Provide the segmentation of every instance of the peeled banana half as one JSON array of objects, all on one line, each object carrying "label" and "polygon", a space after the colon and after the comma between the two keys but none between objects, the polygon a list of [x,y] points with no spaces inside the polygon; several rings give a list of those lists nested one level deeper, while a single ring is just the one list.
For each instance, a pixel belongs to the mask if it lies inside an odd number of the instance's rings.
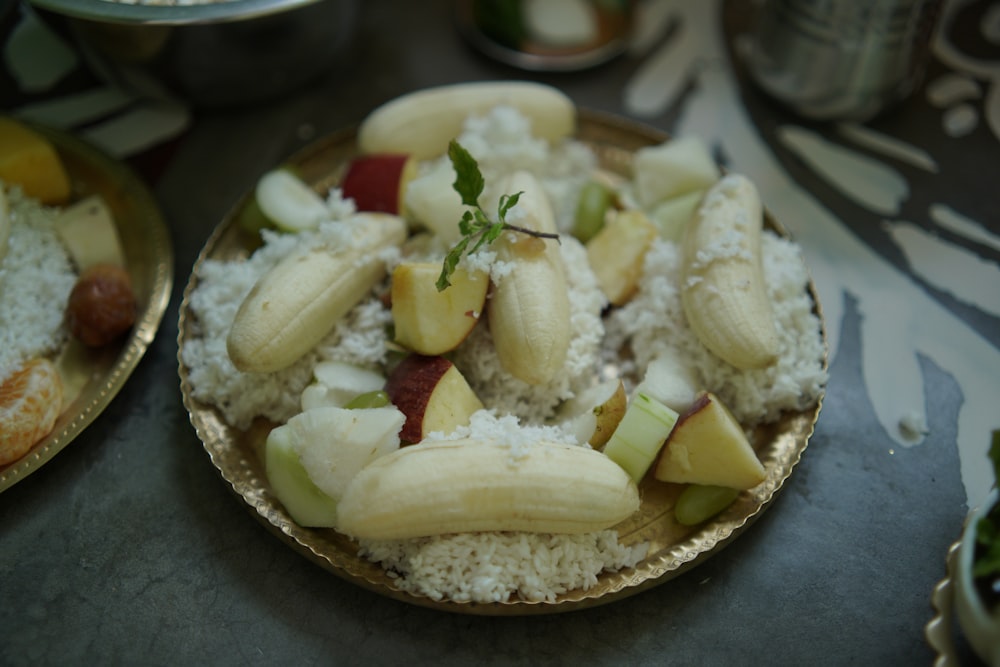
[{"label": "peeled banana half", "polygon": [[762,207],[757,189],[749,179],[739,174],[729,174],[716,183],[708,192],[696,216],[689,224],[684,236],[681,284],[681,301],[687,320],[700,341],[715,355],[739,369],[747,370],[763,368],[776,362],[779,355],[779,340],[773,310],[765,284],[761,257]]},{"label": "peeled banana half", "polygon": [[405,241],[407,230],[405,220],[394,215],[373,213],[357,214],[363,220],[350,247],[312,249],[303,253],[294,253],[277,264],[257,282],[238,309],[227,339],[227,351],[235,367],[243,372],[272,372],[289,366],[313,348],[333,327],[339,319],[364,298],[377,282],[385,276],[385,263],[378,256],[378,250],[394,245],[399,246]]},{"label": "peeled banana half", "polygon": [[623,469],[597,450],[558,443],[539,442],[519,452],[512,447],[483,440],[465,439],[452,441],[427,442],[401,449],[378,459],[361,470],[349,484],[338,506],[338,530],[359,539],[402,539],[475,531],[514,531],[581,534],[609,528],[632,515],[639,508],[640,500],[637,486]]},{"label": "peeled banana half", "polygon": [[[549,382],[564,366],[570,343],[570,309],[568,288],[557,240],[539,238],[517,232],[507,232],[494,243],[499,261],[514,263],[513,270],[497,282],[487,304],[490,329],[500,363],[510,374],[528,383],[537,385]],[[515,209],[518,213],[516,225],[539,232],[553,233],[557,231],[551,207],[539,181],[528,172],[515,172],[502,184],[506,193],[522,193]]]},{"label": "peeled banana half", "polygon": [[446,152],[449,141],[460,135],[467,116],[485,113],[497,106],[504,105],[516,108],[532,121],[532,135],[552,142],[572,135],[576,125],[576,109],[571,99],[557,89],[543,84],[525,81],[487,82],[456,84],[421,90],[391,100],[369,114],[359,127],[358,144],[362,153],[408,153],[421,160],[436,157]]}]

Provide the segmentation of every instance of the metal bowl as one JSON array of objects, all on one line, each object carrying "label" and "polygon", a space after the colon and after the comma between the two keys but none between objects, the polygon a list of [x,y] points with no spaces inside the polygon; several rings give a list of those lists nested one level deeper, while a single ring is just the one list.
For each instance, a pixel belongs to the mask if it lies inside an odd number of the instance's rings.
[{"label": "metal bowl", "polygon": [[176,101],[203,107],[234,106],[262,101],[292,91],[331,69],[350,43],[357,16],[357,2],[352,0],[233,0],[184,5],[133,4],[111,0],[27,0],[44,21],[76,43],[93,70],[100,77],[140,97]]}]

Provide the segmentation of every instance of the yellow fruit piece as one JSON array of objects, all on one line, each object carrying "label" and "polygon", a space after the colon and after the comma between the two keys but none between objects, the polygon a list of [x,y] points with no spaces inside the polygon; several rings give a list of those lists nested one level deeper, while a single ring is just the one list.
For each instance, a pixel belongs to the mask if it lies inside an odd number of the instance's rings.
[{"label": "yellow fruit piece", "polygon": [[63,384],[55,365],[47,359],[40,358],[29,361],[0,385],[0,465],[5,465],[19,459],[29,451],[33,445],[50,433],[62,409]]},{"label": "yellow fruit piece", "polygon": [[92,195],[62,210],[56,219],[56,230],[69,251],[79,272],[96,265],[105,264],[121,267],[125,267],[125,255],[112,212],[103,198],[99,195]]},{"label": "yellow fruit piece", "polygon": [[658,234],[658,228],[639,210],[621,211],[611,217],[599,233],[586,244],[588,259],[603,293],[612,305],[620,306],[628,302],[636,292],[641,278],[645,256]]},{"label": "yellow fruit piece", "polygon": [[51,205],[64,203],[69,199],[70,187],[68,175],[53,145],[40,134],[21,123],[9,117],[0,117],[0,180],[20,186],[25,194],[45,204]]}]

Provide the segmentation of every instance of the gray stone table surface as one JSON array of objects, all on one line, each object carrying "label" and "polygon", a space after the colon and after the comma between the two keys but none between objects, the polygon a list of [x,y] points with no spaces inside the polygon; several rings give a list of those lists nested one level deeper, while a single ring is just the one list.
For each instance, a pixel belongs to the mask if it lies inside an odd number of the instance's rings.
[{"label": "gray stone table surface", "polygon": [[[633,597],[586,610],[540,617],[476,617],[432,611],[372,594],[319,568],[267,532],[220,479],[191,426],[181,400],[177,368],[177,308],[193,263],[210,232],[260,174],[315,138],[357,122],[375,105],[409,90],[465,80],[531,78],[557,85],[583,107],[622,114],[677,134],[708,129],[721,160],[739,167],[755,154],[745,142],[771,147],[775,166],[815,200],[883,267],[987,342],[986,367],[996,367],[1000,335],[997,302],[963,298],[934,280],[885,221],[910,221],[920,229],[934,229],[930,203],[951,202],[995,239],[1000,233],[995,197],[984,173],[1000,166],[997,138],[982,119],[962,142],[942,130],[941,110],[922,92],[869,128],[926,146],[940,166],[934,174],[903,161],[885,160],[910,183],[901,208],[888,214],[861,207],[782,141],[792,125],[833,141],[837,129],[797,120],[747,84],[728,47],[745,24],[742,3],[667,3],[674,27],[649,50],[579,74],[531,74],[491,61],[470,48],[454,28],[451,2],[364,2],[352,50],[336,70],[286,98],[241,109],[196,111],[150,183],[170,227],[175,253],[173,296],[158,335],[124,390],[81,436],[47,465],[0,495],[0,664],[130,665],[241,664],[639,664],[921,665],[935,660],[922,632],[933,614],[930,591],[945,572],[945,552],[958,535],[972,495],[963,476],[959,437],[986,444],[987,434],[959,433],[970,392],[934,347],[908,353],[926,397],[927,433],[918,445],[904,446],[872,399],[873,373],[892,373],[865,354],[879,310],[858,287],[828,283],[853,271],[835,263],[814,272],[822,294],[832,294],[828,324],[837,338],[828,391],[815,435],[783,492],[766,514],[734,543],[689,573]],[[656,110],[635,111],[636,87],[656,57],[665,62],[676,56],[662,90],[671,94]],[[996,271],[997,246],[938,229],[930,235],[966,249]],[[790,225],[804,245],[818,239],[805,223]],[[942,57],[934,57],[929,78],[955,70]],[[966,77],[985,88],[990,80],[975,71]],[[751,133],[728,134],[733,124],[748,123]],[[969,102],[981,114],[988,113],[980,97]]]}]

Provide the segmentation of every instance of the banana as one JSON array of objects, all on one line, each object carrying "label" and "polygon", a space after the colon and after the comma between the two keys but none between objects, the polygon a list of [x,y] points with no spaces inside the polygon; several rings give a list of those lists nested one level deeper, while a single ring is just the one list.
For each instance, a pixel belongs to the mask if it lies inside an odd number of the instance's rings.
[{"label": "banana", "polygon": [[764,281],[761,254],[762,207],[757,190],[751,181],[742,175],[730,174],[723,178],[709,190],[696,216],[689,224],[682,242],[683,252],[681,283],[681,300],[688,322],[701,342],[714,354],[737,368],[744,370],[762,368],[773,364],[779,356],[779,341],[773,312]]},{"label": "banana", "polygon": [[636,485],[625,471],[600,452],[588,448],[548,442],[535,443],[520,453],[505,445],[481,439],[431,442],[405,447],[378,459],[362,469],[347,486],[338,506],[338,530],[359,539],[401,539],[475,531],[520,531],[544,533],[587,533],[611,527],[638,511],[640,500]]},{"label": "banana", "polygon": [[239,307],[227,339],[227,351],[234,365],[241,371],[270,372],[289,366],[310,350],[330,331],[337,321],[364,297],[385,274],[385,262],[376,254],[379,249],[402,244],[407,234],[405,222],[397,216],[377,213],[363,213],[356,216],[365,219],[355,233],[354,242],[343,248],[317,248],[301,253],[294,253],[278,263],[256,283]]},{"label": "banana", "polygon": [[[570,311],[568,289],[557,241],[508,231],[493,243],[499,261],[514,263],[513,270],[498,280],[487,303],[489,326],[500,363],[508,373],[530,384],[546,384],[561,370],[565,362],[570,342]],[[555,233],[557,229],[551,208],[540,183],[529,172],[515,172],[503,184],[503,193],[523,192],[512,212],[517,211],[519,216],[512,223],[538,232]]]},{"label": "banana", "polygon": [[507,105],[517,109],[531,120],[533,136],[554,141],[570,136],[575,131],[576,111],[572,100],[555,88],[539,83],[523,81],[487,82],[455,84],[417,91],[396,98],[375,109],[363,121],[359,129],[358,144],[362,153],[409,153],[422,160],[445,154],[449,142],[461,133],[466,118],[472,114],[482,114],[499,105]]}]

